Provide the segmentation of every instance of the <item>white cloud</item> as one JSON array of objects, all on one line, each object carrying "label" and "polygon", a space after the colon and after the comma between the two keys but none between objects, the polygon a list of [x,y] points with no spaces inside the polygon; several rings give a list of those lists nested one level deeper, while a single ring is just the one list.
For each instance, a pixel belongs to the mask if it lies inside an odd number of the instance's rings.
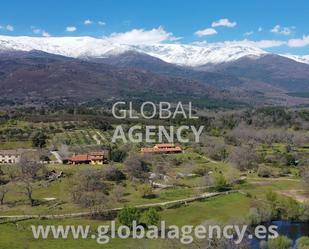
[{"label": "white cloud", "polygon": [[67,28],[66,26],[66,31],[69,32],[74,32],[78,29],[76,27],[72,26],[68,26]]},{"label": "white cloud", "polygon": [[292,33],[292,29],[288,27],[282,27],[279,25],[277,25],[273,27],[270,31],[270,32],[284,35],[290,35]]},{"label": "white cloud", "polygon": [[253,41],[249,40],[245,40],[242,42],[250,44],[259,48],[267,48],[278,47],[286,44],[286,42],[281,40],[265,40]]},{"label": "white cloud", "polygon": [[251,31],[248,31],[250,32],[246,32],[242,35],[246,36],[250,36],[255,32]]},{"label": "white cloud", "polygon": [[103,37],[112,42],[116,42],[124,44],[150,44],[159,43],[165,41],[173,41],[181,39],[182,38],[178,38],[174,37],[172,33],[165,31],[163,27],[160,26],[160,27],[149,30],[139,29],[134,29],[130,31],[122,33],[112,33],[109,37]]},{"label": "white cloud", "polygon": [[102,21],[98,21],[98,24],[101,26],[105,26],[106,24],[106,23]]},{"label": "white cloud", "polygon": [[11,32],[14,31],[14,27],[12,25],[8,25],[4,28],[6,28],[6,30]]},{"label": "white cloud", "polygon": [[228,20],[230,19],[224,18],[217,21],[215,21],[212,23],[212,27],[218,27],[220,26],[227,27],[231,28],[236,26],[237,24],[236,22],[232,22]]},{"label": "white cloud", "polygon": [[94,22],[88,19],[84,21],[84,24],[86,25],[90,25]]},{"label": "white cloud", "polygon": [[264,28],[260,27],[258,28],[258,32],[260,32],[264,30],[262,29]]},{"label": "white cloud", "polygon": [[36,26],[31,26],[32,31],[34,34],[41,35],[44,37],[50,37],[50,34],[46,31],[39,28],[34,27]]},{"label": "white cloud", "polygon": [[309,44],[309,36],[305,36],[305,34],[302,38],[292,39],[291,38],[288,42],[288,46],[291,47],[301,47],[308,46]]},{"label": "white cloud", "polygon": [[32,30],[34,34],[40,34],[41,33],[41,29],[35,28],[32,29]]},{"label": "white cloud", "polygon": [[217,31],[215,29],[211,28],[207,28],[205,29],[196,31],[195,34],[196,35],[199,37],[211,35],[217,34]]},{"label": "white cloud", "polygon": [[50,37],[50,34],[47,32],[43,30],[42,32],[42,36],[45,37]]}]

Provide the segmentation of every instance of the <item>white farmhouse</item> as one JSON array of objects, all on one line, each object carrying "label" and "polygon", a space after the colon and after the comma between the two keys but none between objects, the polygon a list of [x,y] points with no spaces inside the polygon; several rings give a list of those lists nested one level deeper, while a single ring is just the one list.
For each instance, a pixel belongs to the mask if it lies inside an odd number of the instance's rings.
[{"label": "white farmhouse", "polygon": [[0,164],[15,164],[19,162],[21,157],[22,151],[20,150],[0,150]]}]

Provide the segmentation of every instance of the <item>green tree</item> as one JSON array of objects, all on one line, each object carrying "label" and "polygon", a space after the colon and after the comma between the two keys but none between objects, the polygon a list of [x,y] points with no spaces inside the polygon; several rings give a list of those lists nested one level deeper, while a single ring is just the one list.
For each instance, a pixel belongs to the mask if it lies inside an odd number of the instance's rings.
[{"label": "green tree", "polygon": [[160,223],[161,218],[158,212],[155,208],[151,208],[145,212],[144,215],[144,219],[146,224],[149,225],[158,225],[159,221]]},{"label": "green tree", "polygon": [[144,184],[140,185],[139,189],[138,187],[140,193],[142,194],[140,195],[144,198],[151,198],[155,197],[154,193],[153,192],[152,186],[149,184]]},{"label": "green tree", "polygon": [[37,131],[39,132],[36,132],[32,138],[32,143],[33,147],[43,148],[46,145],[47,135],[41,131]]},{"label": "green tree", "polygon": [[296,243],[297,244],[297,248],[300,249],[308,249],[309,247],[309,237],[305,236],[302,236],[304,237],[299,238]]},{"label": "green tree", "polygon": [[279,236],[278,238],[272,239],[267,242],[267,245],[268,249],[287,249],[291,248],[292,242],[288,237],[284,236]]},{"label": "green tree", "polygon": [[114,149],[112,150],[111,151],[111,160],[115,162],[123,162],[127,156],[128,155],[126,151],[118,149]]},{"label": "green tree", "polygon": [[118,219],[121,224],[124,225],[125,225],[131,228],[134,220],[138,225],[140,222],[141,214],[139,210],[135,208],[126,207],[120,211],[118,215]]},{"label": "green tree", "polygon": [[217,174],[215,177],[215,184],[216,188],[220,191],[225,189],[227,187],[227,183],[226,179],[223,174]]}]

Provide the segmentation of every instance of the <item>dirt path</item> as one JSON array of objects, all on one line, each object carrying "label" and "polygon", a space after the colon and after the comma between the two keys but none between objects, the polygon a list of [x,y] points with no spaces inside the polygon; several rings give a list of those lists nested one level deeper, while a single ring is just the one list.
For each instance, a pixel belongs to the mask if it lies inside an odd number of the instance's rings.
[{"label": "dirt path", "polygon": [[201,157],[208,161],[213,163],[218,164],[218,161],[213,160],[205,156],[203,156]]},{"label": "dirt path", "polygon": [[298,190],[292,189],[294,190],[278,191],[276,192],[278,193],[285,196],[290,197],[294,199],[299,202],[304,203],[309,201],[309,196],[304,193],[303,191],[299,190]]},{"label": "dirt path", "polygon": [[251,177],[247,178],[247,180],[251,180],[263,182],[264,180],[264,182],[275,181],[290,181],[297,182],[301,181],[299,179],[285,178],[281,177],[277,178],[260,178],[256,177],[250,178]]},{"label": "dirt path", "polygon": [[[77,217],[83,217],[92,215],[100,213],[117,212],[122,210],[124,208],[120,207],[122,208],[116,208],[103,210],[95,212],[95,211],[82,212],[65,214],[61,214],[53,215],[49,214],[39,215],[8,215],[0,216],[0,219],[13,219],[11,220],[20,219],[33,219],[38,218],[43,219],[41,218],[48,219],[59,219]],[[236,191],[218,192],[208,193],[204,193],[200,195],[192,197],[186,198],[170,201],[156,203],[152,203],[133,206],[136,208],[140,209],[152,207],[164,207],[172,205],[183,204],[205,199],[216,196],[239,192],[240,191],[234,190]]]}]

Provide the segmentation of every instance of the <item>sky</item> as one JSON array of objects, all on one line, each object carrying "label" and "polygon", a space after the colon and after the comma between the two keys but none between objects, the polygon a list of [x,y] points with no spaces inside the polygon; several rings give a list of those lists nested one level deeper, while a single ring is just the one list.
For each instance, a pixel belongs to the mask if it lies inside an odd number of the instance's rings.
[{"label": "sky", "polygon": [[99,38],[107,38],[113,41],[132,44],[145,43],[178,43],[203,45],[211,43],[231,43],[250,44],[271,52],[304,55],[309,55],[309,0],[267,0],[211,0],[154,0],[122,0],[57,0],[26,0],[12,0],[8,1],[4,0],[1,4],[0,11],[0,35],[19,36],[91,36]]}]

